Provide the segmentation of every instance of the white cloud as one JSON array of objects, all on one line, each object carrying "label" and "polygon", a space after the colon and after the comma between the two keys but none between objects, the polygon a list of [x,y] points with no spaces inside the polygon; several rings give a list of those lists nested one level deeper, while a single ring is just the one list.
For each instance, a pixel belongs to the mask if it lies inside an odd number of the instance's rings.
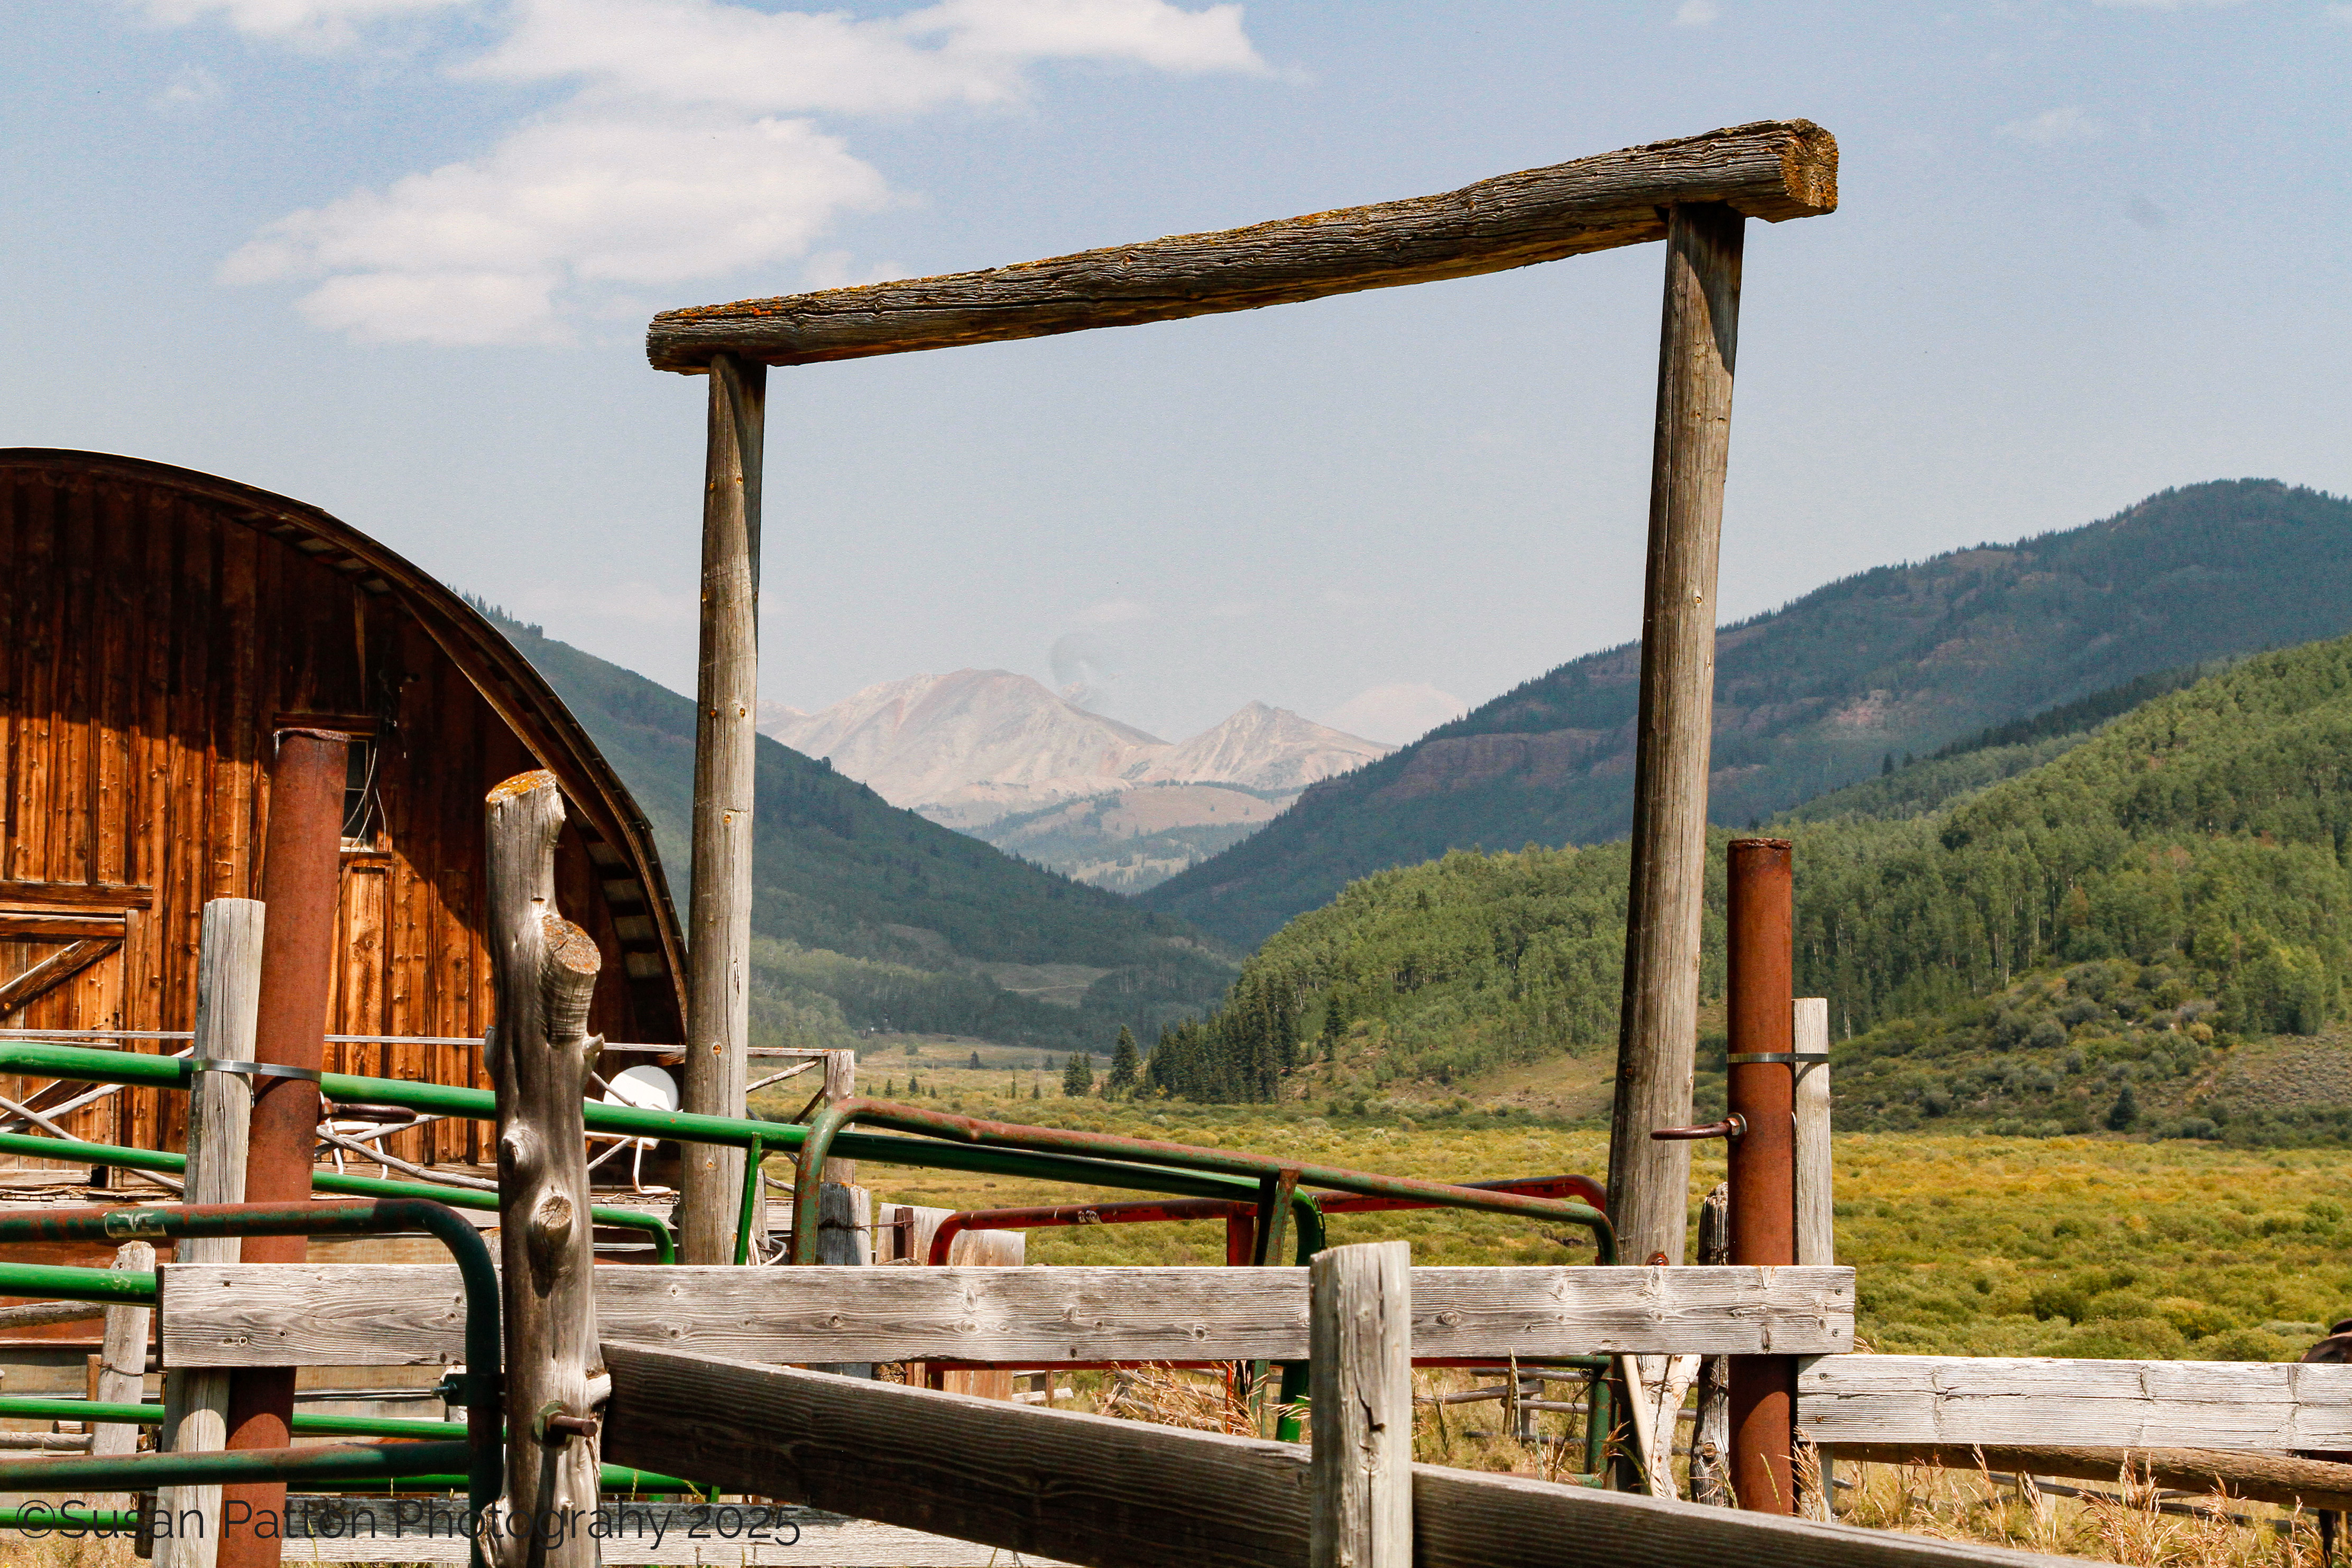
[{"label": "white cloud", "polygon": [[[574,97],[480,156],[351,195],[271,223],[222,266],[227,283],[317,280],[298,306],[312,322],[366,340],[487,344],[566,342],[576,321],[609,320],[616,286],[683,284],[804,258],[841,217],[889,204],[887,179],[804,116],[908,113],[950,105],[989,105],[1020,98],[1027,68],[1049,59],[1122,62],[1166,71],[1264,70],[1232,4],[1189,11],[1166,0],[950,0],[894,17],[859,20],[840,13],[768,12],[717,0],[519,0],[504,39],[451,73],[464,79],[572,84]],[[286,31],[411,9],[439,0],[148,0],[162,16],[224,16],[251,31]],[[834,248],[815,257],[810,288],[891,275]]]},{"label": "white cloud", "polygon": [[218,19],[248,35],[333,47],[352,40],[361,25],[401,14],[439,10],[464,4],[469,0],[145,0],[144,7],[152,19],[169,25],[184,25]]},{"label": "white cloud", "polygon": [[2000,126],[1997,134],[2031,143],[2044,145],[2094,140],[2105,134],[2105,125],[2089,115],[2080,106],[2069,105],[2047,110],[2041,114]]},{"label": "white cloud", "polygon": [[1426,682],[1375,686],[1363,690],[1319,718],[1318,721],[1331,728],[1369,739],[1402,744],[1416,739],[1430,730],[1462,715],[1469,706],[1462,700]]},{"label": "white cloud", "polygon": [[201,66],[183,66],[174,72],[165,86],[150,100],[150,107],[163,112],[189,112],[204,109],[223,96],[224,87],[216,76]]},{"label": "white cloud", "polygon": [[1674,15],[1674,26],[1684,27],[1706,27],[1720,18],[1720,8],[1713,0],[1685,0]]},{"label": "white cloud", "polygon": [[561,291],[580,282],[673,283],[797,256],[842,211],[874,209],[887,199],[883,177],[805,121],[773,120],[702,127],[580,117],[525,128],[482,159],[453,164],[278,220],[226,260],[220,276],[231,284],[328,277],[299,306],[312,321],[371,340],[496,344],[563,341]]},{"label": "white cloud", "polygon": [[954,0],[899,17],[860,21],[839,13],[764,12],[713,0],[522,0],[514,31],[488,55],[459,68],[460,77],[523,81],[577,79],[591,94],[663,103],[727,108],[748,112],[910,112],[950,103],[991,104],[1018,98],[1027,65],[1045,59],[1121,60],[1171,71],[1262,70],[1265,67],[1241,30],[1238,5],[1188,13],[1160,0]]}]

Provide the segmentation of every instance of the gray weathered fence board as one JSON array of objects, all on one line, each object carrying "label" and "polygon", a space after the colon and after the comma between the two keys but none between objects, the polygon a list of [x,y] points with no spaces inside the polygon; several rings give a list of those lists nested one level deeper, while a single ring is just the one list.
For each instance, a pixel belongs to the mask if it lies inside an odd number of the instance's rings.
[{"label": "gray weathered fence board", "polygon": [[[598,1314],[607,1341],[665,1345],[748,1361],[781,1363],[921,1360],[1008,1362],[1301,1359],[1307,1350],[1305,1268],[933,1268],[608,1267],[596,1271]],[[1854,1279],[1850,1269],[1576,1268],[1418,1268],[1413,1271],[1415,1354],[1425,1357],[1604,1353],[1822,1353],[1851,1346]],[[163,1356],[172,1366],[453,1364],[462,1358],[463,1306],[455,1267],[345,1265],[255,1267],[189,1265],[163,1268]]]},{"label": "gray weathered fence board", "polygon": [[2150,1447],[2269,1451],[2352,1449],[2352,1365],[1868,1355],[1841,1355],[1802,1365],[1799,1380],[1799,1430],[1821,1444],[1952,1444]]},{"label": "gray weathered fence board", "polygon": [[[607,1343],[614,1384],[605,1458],[622,1465],[663,1462],[727,1488],[1100,1568],[1307,1568],[1309,1494],[1307,1453],[1301,1447],[1017,1405],[648,1348]],[[1958,1564],[2051,1564],[2070,1560],[1425,1466],[1413,1467],[1413,1568],[1714,1568],[1727,1562],[1768,1568],[1954,1568]]]}]

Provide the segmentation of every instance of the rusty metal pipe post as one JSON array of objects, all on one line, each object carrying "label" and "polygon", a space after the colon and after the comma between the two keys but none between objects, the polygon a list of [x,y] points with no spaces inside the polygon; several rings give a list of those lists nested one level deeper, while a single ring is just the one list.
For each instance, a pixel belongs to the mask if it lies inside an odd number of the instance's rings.
[{"label": "rusty metal pipe post", "polygon": [[[1727,1099],[1729,1112],[1745,1126],[1729,1145],[1730,1261],[1734,1266],[1784,1267],[1795,1264],[1792,856],[1787,839],[1738,839],[1727,847]],[[1731,1481],[1740,1508],[1790,1516],[1796,1511],[1793,1468],[1794,1358],[1760,1355],[1730,1358]]]},{"label": "rusty metal pipe post", "polygon": [[[331,990],[349,736],[328,731],[289,730],[277,733],[268,772],[268,809],[261,869],[261,897],[269,912],[263,937],[255,1061],[311,1076],[254,1075],[245,1195],[250,1203],[307,1203],[311,1195],[311,1173],[320,1107],[319,1082]],[[232,1374],[226,1447],[232,1451],[290,1447],[295,1368],[241,1369]],[[243,1525],[220,1531],[217,1568],[275,1568],[280,1560],[285,1484],[272,1481],[224,1488],[224,1521],[241,1501]],[[308,1254],[305,1237],[247,1237],[241,1249],[246,1263],[301,1263]],[[256,1533],[265,1520],[271,1533]]]}]

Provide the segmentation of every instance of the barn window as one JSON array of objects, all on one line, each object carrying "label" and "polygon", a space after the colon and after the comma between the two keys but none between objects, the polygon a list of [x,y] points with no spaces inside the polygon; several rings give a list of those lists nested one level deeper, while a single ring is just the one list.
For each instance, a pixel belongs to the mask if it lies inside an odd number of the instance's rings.
[{"label": "barn window", "polygon": [[347,850],[371,850],[377,847],[382,812],[376,788],[377,744],[372,740],[353,738],[347,749],[347,774],[341,846]]}]

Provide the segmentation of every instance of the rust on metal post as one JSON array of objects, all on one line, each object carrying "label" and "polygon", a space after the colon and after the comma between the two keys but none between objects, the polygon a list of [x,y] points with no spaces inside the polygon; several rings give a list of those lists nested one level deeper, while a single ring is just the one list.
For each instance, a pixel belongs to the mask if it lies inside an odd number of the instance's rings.
[{"label": "rust on metal post", "polygon": [[[1792,880],[1791,845],[1781,839],[1738,839],[1727,847],[1727,1098],[1732,1115],[1746,1121],[1745,1133],[1729,1143],[1730,1260],[1734,1266],[1780,1267],[1795,1265]],[[1790,1516],[1796,1511],[1793,1469],[1795,1362],[1786,1356],[1737,1356],[1730,1365],[1731,1481],[1740,1508]]]},{"label": "rust on metal post", "polygon": [[[270,913],[263,930],[255,1060],[315,1075],[322,1067],[339,889],[339,856],[350,736],[308,729],[281,731],[273,738],[259,897]],[[317,1078],[254,1075],[245,1194],[254,1204],[308,1202],[320,1096]],[[289,1447],[296,1373],[291,1367],[240,1370],[231,1379],[226,1447],[231,1450]],[[279,1521],[287,1488],[282,1482],[226,1486],[217,1568],[274,1568],[280,1559]],[[301,1263],[308,1253],[303,1236],[247,1237],[241,1254],[247,1263]],[[273,1533],[255,1532],[265,1520]]]}]

